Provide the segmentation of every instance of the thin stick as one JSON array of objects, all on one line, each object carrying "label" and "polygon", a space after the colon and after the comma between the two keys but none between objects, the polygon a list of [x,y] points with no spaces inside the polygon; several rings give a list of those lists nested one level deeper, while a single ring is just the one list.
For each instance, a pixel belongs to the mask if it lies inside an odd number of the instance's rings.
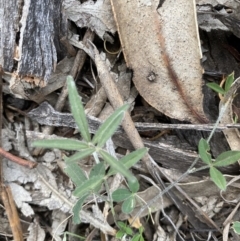
[{"label": "thin stick", "polygon": [[34,162],[27,160],[23,159],[12,154],[6,151],[2,148],[0,146],[0,154],[11,161],[23,166],[27,167],[31,169],[36,167],[38,163]]},{"label": "thin stick", "polygon": [[2,199],[4,206],[6,210],[7,215],[11,228],[13,235],[15,241],[23,241],[23,235],[20,221],[16,207],[15,203],[14,202],[10,187],[8,186],[6,187],[2,187],[1,194]]}]

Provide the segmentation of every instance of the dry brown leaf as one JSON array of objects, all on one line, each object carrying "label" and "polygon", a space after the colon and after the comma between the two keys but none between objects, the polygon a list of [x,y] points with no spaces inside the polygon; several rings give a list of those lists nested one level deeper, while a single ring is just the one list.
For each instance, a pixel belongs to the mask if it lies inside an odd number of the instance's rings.
[{"label": "dry brown leaf", "polygon": [[139,217],[133,218],[129,217],[131,218],[128,218],[128,221],[132,228],[133,227],[137,229],[138,229],[143,226],[142,225],[142,224]]},{"label": "dry brown leaf", "polygon": [[[197,6],[198,16],[198,24],[199,28],[209,32],[212,30],[218,30],[229,31],[229,29],[219,20],[218,20],[214,14],[211,14],[212,10],[212,6],[210,5],[199,5]],[[210,11],[210,15],[209,13]]]},{"label": "dry brown leaf", "polygon": [[199,5],[213,5],[211,6],[223,5],[230,8],[235,8],[239,5],[238,1],[226,0],[196,0],[196,3]]},{"label": "dry brown leaf", "polygon": [[195,3],[188,0],[181,0],[177,1],[171,0],[164,1],[163,5],[156,11],[159,1],[147,0],[136,1],[134,0],[111,0],[112,6],[122,45],[124,54],[127,64],[134,72],[133,80],[139,92],[149,104],[165,114],[176,119],[203,123],[207,122],[202,106],[202,68],[200,64],[201,53],[199,47],[198,33],[196,27]]},{"label": "dry brown leaf", "polygon": [[27,241],[41,241],[45,240],[46,233],[44,229],[42,229],[39,223],[38,223],[36,219],[34,219],[34,222],[30,224],[29,229],[28,227],[29,235],[27,239]]},{"label": "dry brown leaf", "polygon": [[112,15],[111,8],[109,0],[99,0],[95,2],[91,0],[85,2],[81,4],[79,1],[65,0],[64,2],[64,6],[66,14],[70,20],[74,21],[79,27],[86,27],[90,28],[96,32],[99,37],[103,39],[104,38],[104,34],[107,32],[115,33],[116,31],[116,26]]}]

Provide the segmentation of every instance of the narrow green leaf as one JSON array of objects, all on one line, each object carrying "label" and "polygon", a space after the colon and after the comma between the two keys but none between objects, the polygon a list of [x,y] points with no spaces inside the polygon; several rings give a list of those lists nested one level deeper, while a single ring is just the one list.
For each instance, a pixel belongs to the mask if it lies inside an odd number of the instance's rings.
[{"label": "narrow green leaf", "polygon": [[126,226],[125,230],[126,234],[131,235],[133,235],[133,231],[130,226],[126,225]]},{"label": "narrow green leaf", "polygon": [[117,225],[120,229],[120,230],[124,232],[124,234],[133,235],[133,231],[130,226],[129,226],[125,223],[121,221],[119,221],[118,220]]},{"label": "narrow green leaf", "polygon": [[80,167],[76,162],[71,162],[67,164],[65,170],[64,168],[65,173],[69,176],[75,185],[75,186],[79,186],[84,182],[87,180],[87,179],[84,173]]},{"label": "narrow green leaf", "polygon": [[139,241],[145,241],[142,235],[141,234],[140,239]]},{"label": "narrow green leaf", "polygon": [[129,106],[130,105],[126,104],[116,110],[99,128],[95,135],[94,134],[93,141],[92,139],[93,144],[97,144],[100,147],[102,147],[106,142],[114,133],[120,124],[122,120],[124,113],[129,107]]},{"label": "narrow green leaf", "polygon": [[208,163],[208,165],[212,163],[211,158],[211,156],[209,152],[210,151],[210,147],[206,140],[202,138],[201,139],[199,142],[198,147],[198,151],[201,158],[207,165]]},{"label": "narrow green leaf", "polygon": [[121,230],[119,230],[116,234],[116,238],[119,239],[121,239],[125,234],[126,233]]},{"label": "narrow green leaf", "polygon": [[31,144],[35,147],[53,148],[61,149],[66,150],[79,150],[83,149],[88,148],[88,144],[87,143],[72,139],[50,139],[46,140],[46,139],[44,140],[38,140],[32,143],[34,144]]},{"label": "narrow green leaf", "polygon": [[65,159],[66,162],[71,162],[78,161],[92,154],[95,150],[96,149],[91,147],[87,149],[83,149],[82,151],[78,152],[71,156],[66,158]]},{"label": "narrow green leaf", "polygon": [[126,199],[132,195],[132,194],[128,189],[122,188],[124,189],[120,189],[116,190],[112,193],[112,197],[113,201],[118,202],[120,202]]},{"label": "narrow green leaf", "polygon": [[[143,148],[139,149],[128,154],[120,159],[119,162],[120,162],[126,167],[124,168],[128,169],[135,165],[147,152],[147,148]],[[108,173],[108,176],[114,175],[117,172],[112,168],[111,167]]]},{"label": "narrow green leaf", "polygon": [[130,197],[123,202],[122,207],[122,212],[128,214],[132,212],[136,205],[136,200],[134,196],[132,196]]},{"label": "narrow green leaf", "polygon": [[85,200],[88,196],[88,194],[87,194],[83,196],[77,201],[72,210],[73,214],[73,223],[75,224],[79,224],[81,222],[80,217],[80,212],[82,208],[82,204],[83,205]]},{"label": "narrow green leaf", "polygon": [[138,233],[136,234],[132,237],[131,241],[139,241],[141,237],[141,234]]},{"label": "narrow green leaf", "polygon": [[83,105],[80,97],[78,94],[75,83],[72,77],[73,76],[67,76],[67,83],[69,95],[68,95],[72,113],[80,132],[83,138],[86,142],[90,142],[91,139],[89,131],[87,119],[85,114]]},{"label": "narrow green leaf", "polygon": [[206,85],[210,88],[214,90],[216,92],[221,94],[225,94],[226,92],[224,89],[217,84],[215,83],[207,83]]},{"label": "narrow green leaf", "polygon": [[105,173],[105,167],[103,162],[101,162],[95,165],[94,166],[91,170],[89,177],[90,178],[94,177],[95,176],[99,176],[104,177]]},{"label": "narrow green leaf", "polygon": [[121,221],[117,221],[117,225],[120,229],[121,230],[125,231],[126,224],[125,223]]},{"label": "narrow green leaf", "polygon": [[127,178],[129,182],[131,182],[135,181],[135,177],[133,175],[129,170],[124,167],[124,165],[115,158],[108,153],[102,150],[99,151],[99,152],[103,159],[115,170]]},{"label": "narrow green leaf", "polygon": [[238,234],[239,236],[240,234],[240,222],[239,221],[235,221],[235,223],[234,221],[232,227],[234,231],[234,232]]},{"label": "narrow green leaf", "polygon": [[78,197],[80,197],[87,194],[91,192],[96,192],[99,188],[100,185],[100,188],[103,181],[103,178],[100,176],[96,176],[89,179],[82,183],[82,185],[78,186],[73,192],[74,195]]},{"label": "narrow green leaf", "polygon": [[221,153],[216,159],[214,163],[213,161],[213,166],[220,167],[228,166],[232,164],[233,164],[239,160],[240,160],[240,151],[228,151]]},{"label": "narrow green leaf", "polygon": [[210,170],[210,176],[212,180],[221,190],[225,190],[226,188],[226,184],[227,186],[226,180],[222,173],[214,167],[211,167]]},{"label": "narrow green leaf", "polygon": [[232,84],[234,81],[234,72],[232,72],[229,76],[228,74],[225,84],[225,91],[227,92],[230,88]]}]

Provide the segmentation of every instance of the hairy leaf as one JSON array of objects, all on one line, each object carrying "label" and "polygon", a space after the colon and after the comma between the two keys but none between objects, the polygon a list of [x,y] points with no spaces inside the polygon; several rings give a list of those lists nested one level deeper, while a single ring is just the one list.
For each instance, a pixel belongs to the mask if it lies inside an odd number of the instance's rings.
[{"label": "hairy leaf", "polygon": [[213,166],[220,167],[228,166],[229,165],[233,164],[239,160],[240,160],[240,151],[228,151],[221,153],[216,159],[214,163],[213,161]]},{"label": "hairy leaf", "polygon": [[84,149],[80,152],[75,153],[75,154],[70,157],[64,159],[68,162],[72,162],[80,160],[92,154],[95,150],[95,148],[90,147],[86,149]]},{"label": "hairy leaf", "polygon": [[129,170],[124,167],[124,165],[115,158],[108,153],[102,150],[99,151],[99,152],[103,159],[115,170],[124,176],[130,181],[134,182],[136,178],[133,175]]},{"label": "hairy leaf", "polygon": [[94,136],[93,140],[92,141],[93,144],[98,144],[99,147],[102,147],[106,142],[114,133],[118,127],[122,120],[124,113],[129,107],[130,106],[126,104],[119,108],[106,120],[104,122],[100,127]]},{"label": "hairy leaf", "polygon": [[80,167],[76,162],[69,162],[64,170],[65,172],[71,179],[76,186],[80,186],[83,182],[87,180],[87,179],[84,173]]},{"label": "hairy leaf", "polygon": [[209,152],[210,151],[210,147],[206,140],[202,138],[201,138],[200,142],[199,140],[198,151],[200,156],[203,161],[207,164],[211,164],[212,160],[211,162],[211,156]]},{"label": "hairy leaf", "polygon": [[78,151],[82,149],[88,148],[88,144],[87,143],[76,140],[70,139],[50,139],[48,140],[38,140],[34,142],[33,143],[32,145],[36,147],[53,148],[61,149],[66,150],[78,150]]},{"label": "hairy leaf", "polygon": [[82,103],[82,102],[79,95],[78,94],[75,83],[71,75],[67,77],[67,81],[69,96],[69,100],[71,108],[72,113],[80,132],[83,138],[86,142],[90,142],[90,140],[91,140],[89,131],[88,124]]},{"label": "hairy leaf", "polygon": [[212,180],[221,190],[225,190],[226,188],[226,180],[222,173],[214,167],[211,167],[210,170],[210,176]]},{"label": "hairy leaf", "polygon": [[104,177],[105,173],[105,167],[103,162],[99,162],[101,163],[96,164],[91,170],[89,177],[90,178],[94,177],[95,176],[99,176]]},{"label": "hairy leaf", "polygon": [[112,197],[113,201],[120,202],[126,199],[130,196],[132,195],[130,191],[128,189],[122,188],[124,189],[119,189],[115,190],[112,194]]},{"label": "hairy leaf", "polygon": [[[130,168],[140,160],[147,152],[147,148],[142,148],[137,150],[136,150],[126,155],[119,160],[119,162],[121,162],[125,167],[125,168],[129,169]],[[117,172],[112,168],[111,167],[108,173],[109,176],[114,174]]]},{"label": "hairy leaf", "polygon": [[73,194],[78,197],[83,197],[81,196],[86,195],[92,192],[97,192],[101,186],[103,180],[102,176],[96,176],[89,179],[84,182],[74,190]]},{"label": "hairy leaf", "polygon": [[73,223],[75,224],[79,224],[81,222],[80,217],[80,212],[82,208],[82,204],[83,205],[85,200],[88,196],[88,194],[87,194],[83,196],[77,201],[77,202],[74,206],[72,210],[73,212]]}]

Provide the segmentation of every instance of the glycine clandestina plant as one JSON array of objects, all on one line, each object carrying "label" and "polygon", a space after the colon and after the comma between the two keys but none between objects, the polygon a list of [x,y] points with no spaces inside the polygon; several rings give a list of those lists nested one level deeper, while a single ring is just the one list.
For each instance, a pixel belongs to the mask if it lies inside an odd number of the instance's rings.
[{"label": "glycine clandestina plant", "polygon": [[[102,185],[109,176],[119,173],[124,176],[130,191],[126,190],[132,195],[123,202],[123,212],[131,212],[134,207],[134,203],[135,194],[139,189],[139,184],[137,179],[129,170],[132,166],[142,158],[146,154],[147,150],[146,148],[139,149],[133,152],[128,154],[119,160],[118,160],[103,149],[104,145],[117,129],[123,119],[124,113],[129,108],[126,104],[116,110],[99,128],[92,138],[90,134],[88,124],[83,105],[77,91],[73,78],[68,75],[67,81],[71,111],[82,137],[83,141],[72,139],[63,139],[39,140],[34,142],[33,147],[54,148],[73,151],[77,152],[69,157],[65,158],[66,167],[65,171],[75,185],[75,189],[73,193],[78,199],[73,208],[73,221],[76,223],[80,223],[79,213],[86,198],[93,193],[97,194],[100,190]],[[94,157],[96,163],[93,167],[88,177],[85,174],[78,164],[78,161],[91,155]],[[109,170],[106,172],[106,166],[110,166]],[[103,161],[99,160],[98,156],[100,156]],[[124,206],[128,207],[124,210]]]},{"label": "glycine clandestina plant", "polygon": [[207,164],[208,165],[198,169],[202,169],[209,168],[209,170],[210,176],[212,180],[221,190],[225,190],[226,188],[227,183],[225,178],[223,175],[216,167],[224,167],[233,164],[239,160],[240,160],[240,151],[228,151],[221,153],[214,161],[211,156],[209,152],[210,151],[210,147],[208,143],[205,139],[202,138],[199,142],[198,149],[199,155],[203,162]]},{"label": "glycine clandestina plant", "polygon": [[[212,180],[221,190],[225,190],[227,185],[226,179],[223,175],[216,167],[224,167],[233,164],[239,160],[240,160],[240,151],[227,151],[222,153],[214,160],[211,156],[209,152],[210,150],[209,142],[213,133],[214,132],[216,128],[215,128],[212,131],[208,140],[203,139],[203,138],[199,141],[198,148],[199,155],[203,162],[207,164],[208,165],[198,169],[194,170],[197,171],[201,169],[209,168],[209,173]],[[208,83],[207,86],[211,88],[215,91],[225,96],[228,92],[234,83],[234,71],[233,73],[232,73],[226,78],[224,88],[223,88],[215,83]],[[225,107],[222,112],[221,108],[220,111],[218,119],[215,124],[215,127],[218,125],[227,107]],[[225,100],[225,106],[230,101],[226,100]]]}]

